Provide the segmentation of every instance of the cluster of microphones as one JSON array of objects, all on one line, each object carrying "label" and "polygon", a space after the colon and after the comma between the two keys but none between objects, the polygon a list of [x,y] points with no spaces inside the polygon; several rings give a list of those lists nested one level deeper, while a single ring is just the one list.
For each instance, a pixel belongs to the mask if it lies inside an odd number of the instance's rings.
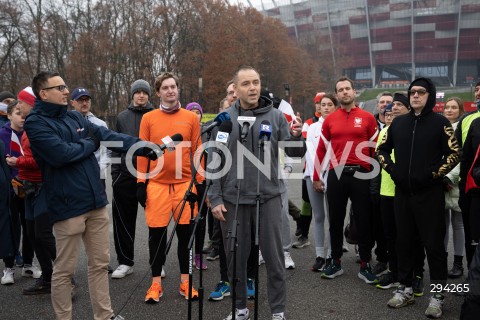
[{"label": "cluster of microphones", "polygon": [[[203,129],[201,133],[203,135],[204,133],[211,132],[214,128],[219,126],[215,141],[226,145],[229,137],[232,131],[233,125],[230,116],[227,112],[222,112],[216,116],[212,123]],[[176,143],[183,141],[183,136],[178,133],[171,136],[167,136],[162,139],[163,144],[156,146],[159,148],[154,148],[145,155],[152,160],[154,160],[163,155],[165,149],[172,149]],[[245,111],[244,116],[240,116],[236,119],[241,127],[241,136],[242,141],[245,141],[248,135],[251,126],[255,123],[256,119],[254,116],[252,111]],[[263,120],[260,125],[259,138],[263,143],[270,140],[272,130],[270,122],[267,120]]]}]

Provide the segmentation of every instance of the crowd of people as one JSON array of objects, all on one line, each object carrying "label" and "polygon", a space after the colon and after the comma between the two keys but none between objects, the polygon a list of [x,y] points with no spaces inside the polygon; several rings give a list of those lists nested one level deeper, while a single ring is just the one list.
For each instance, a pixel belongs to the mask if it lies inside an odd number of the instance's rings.
[{"label": "crowd of people", "polygon": [[[146,80],[138,79],[131,84],[129,93],[130,105],[117,115],[113,130],[91,112],[93,96],[87,88],[78,87],[71,92],[60,74],[48,71],[37,73],[30,85],[14,95],[6,91],[0,93],[0,189],[0,257],[5,261],[1,285],[15,284],[15,267],[21,268],[21,276],[37,279],[22,292],[26,295],[50,294],[56,319],[72,319],[72,298],[76,265],[82,240],[88,260],[88,283],[94,319],[121,319],[113,313],[109,291],[109,275],[118,281],[134,272],[135,256],[134,250],[138,203],[143,207],[147,226],[151,282],[145,293],[145,303],[159,303],[166,288],[162,281],[167,253],[168,226],[173,224],[177,240],[176,250],[180,274],[178,292],[187,299],[198,300],[199,294],[190,281],[190,260],[197,269],[206,270],[212,261],[219,260],[219,281],[207,297],[214,302],[232,295],[232,311],[225,319],[251,319],[246,299],[254,299],[258,267],[265,263],[268,302],[273,320],[286,320],[286,270],[296,268],[289,249],[309,247],[310,228],[313,220],[314,252],[311,269],[327,282],[343,275],[342,256],[348,249],[345,245],[345,217],[350,210],[349,233],[356,243],[359,280],[383,290],[393,290],[393,296],[384,303],[392,309],[406,307],[425,294],[424,278],[426,256],[432,289],[425,315],[430,318],[442,317],[447,279],[468,276],[463,285],[465,297],[461,318],[472,320],[479,310],[480,250],[478,252],[480,191],[480,111],[465,113],[462,99],[453,97],[446,100],[443,114],[435,113],[436,87],[429,78],[416,78],[405,91],[379,93],[375,115],[357,106],[357,93],[352,80],[344,76],[335,81],[333,92],[319,92],[314,98],[315,114],[303,122],[299,114],[288,113],[292,106],[263,88],[259,71],[250,66],[241,65],[226,86],[226,94],[219,104],[219,117],[202,124],[203,108],[197,101],[183,107],[180,102],[180,78],[167,71],[156,78],[152,88]],[[292,158],[304,159],[301,208],[297,208],[288,198],[286,181],[292,171]],[[105,180],[110,164],[112,181],[112,225],[108,211]],[[110,268],[109,226],[112,226],[117,266]],[[192,251],[188,248],[192,223],[197,216],[196,241]],[[453,242],[453,266],[447,267],[450,238]],[[295,242],[290,233],[290,214],[296,223]],[[480,85],[475,84],[475,99],[480,102]],[[152,102],[155,94],[160,102],[156,107]],[[220,142],[221,134],[229,138]]]}]

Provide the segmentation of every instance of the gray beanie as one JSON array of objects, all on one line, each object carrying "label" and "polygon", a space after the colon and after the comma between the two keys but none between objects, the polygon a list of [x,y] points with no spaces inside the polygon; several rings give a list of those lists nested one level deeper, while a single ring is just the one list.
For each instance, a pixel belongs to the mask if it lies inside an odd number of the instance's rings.
[{"label": "gray beanie", "polygon": [[151,94],[151,88],[148,82],[142,79],[138,79],[140,80],[136,80],[131,86],[130,93],[132,98],[135,93],[139,91],[143,91],[147,93],[150,98]]}]

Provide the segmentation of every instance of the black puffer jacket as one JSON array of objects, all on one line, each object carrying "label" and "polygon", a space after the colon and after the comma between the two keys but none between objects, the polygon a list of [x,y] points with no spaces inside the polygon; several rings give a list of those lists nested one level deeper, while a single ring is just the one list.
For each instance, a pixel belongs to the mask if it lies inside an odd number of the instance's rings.
[{"label": "black puffer jacket", "polygon": [[[114,130],[117,132],[126,134],[138,138],[139,136],[140,123],[144,114],[155,109],[149,101],[145,107],[136,107],[130,104],[127,109],[121,112],[117,115],[116,122]],[[132,178],[132,179],[137,180],[128,170],[126,164],[126,153],[120,154],[112,152],[112,158],[117,157],[121,157],[121,164],[112,164],[111,169],[112,181],[115,181],[121,173]],[[133,157],[133,163],[136,168],[136,157]],[[128,161],[132,161],[132,159],[128,159]]]},{"label": "black puffer jacket", "polygon": [[[429,97],[420,115],[416,115],[413,108],[408,114],[397,117],[389,127],[377,151],[378,159],[381,165],[391,176],[396,186],[405,192],[412,192],[430,187],[436,184],[442,184],[442,177],[452,170],[459,161],[459,147],[453,133],[453,129],[449,121],[443,116],[432,111],[436,101],[436,92],[434,84],[428,78],[418,78],[410,85],[409,90],[420,81],[429,83]],[[394,149],[395,163],[391,159],[390,154]]]}]

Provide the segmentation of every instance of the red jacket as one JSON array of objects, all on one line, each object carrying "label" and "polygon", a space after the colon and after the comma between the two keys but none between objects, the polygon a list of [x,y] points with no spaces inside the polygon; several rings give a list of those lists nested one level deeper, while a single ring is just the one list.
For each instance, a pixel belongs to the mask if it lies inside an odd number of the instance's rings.
[{"label": "red jacket", "polygon": [[[374,148],[370,147],[361,147],[357,156],[356,151],[357,146],[361,143],[370,142],[375,142],[379,133],[376,120],[372,114],[358,107],[354,107],[348,112],[341,108],[329,115],[323,122],[321,134],[322,135],[317,148],[317,156],[321,164],[327,154],[327,148],[329,143],[333,152],[329,156],[329,170],[339,165],[359,165],[370,170],[371,162],[370,158],[374,156]],[[318,172],[315,170],[313,178],[314,182],[319,180]],[[349,148],[348,153],[346,148]]]},{"label": "red jacket", "polygon": [[21,141],[22,148],[24,152],[24,156],[18,156],[16,165],[19,171],[18,174],[19,179],[38,183],[42,182],[41,172],[33,156],[30,146],[30,142],[27,136],[27,132],[24,132]]}]

